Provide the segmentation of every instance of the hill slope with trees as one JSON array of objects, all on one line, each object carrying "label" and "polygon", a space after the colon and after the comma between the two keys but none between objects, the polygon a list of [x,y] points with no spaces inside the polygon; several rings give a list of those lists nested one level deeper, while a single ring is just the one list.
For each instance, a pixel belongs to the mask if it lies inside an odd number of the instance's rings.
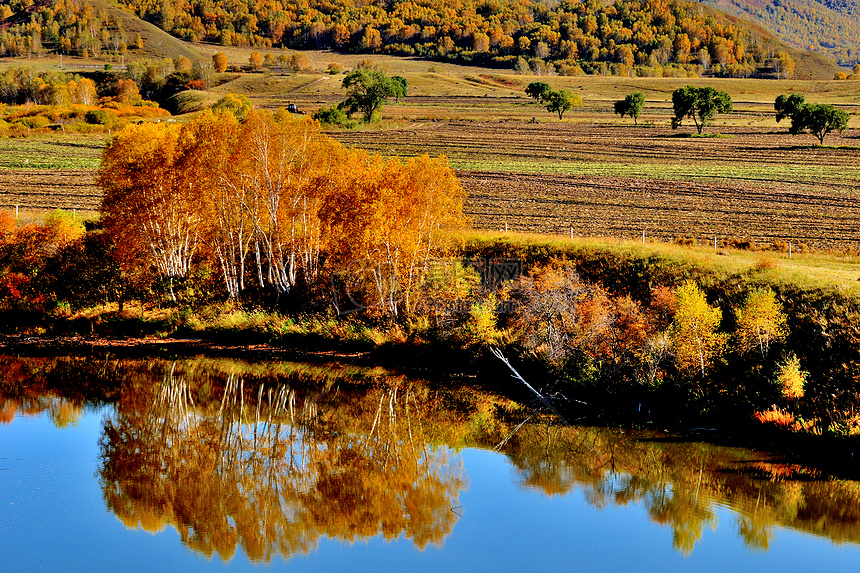
[{"label": "hill slope with trees", "polygon": [[193,60],[201,56],[193,46],[170,35],[151,23],[142,20],[126,10],[121,9],[103,0],[41,0],[34,3],[29,0],[0,0],[0,53],[1,57],[32,55],[39,55],[45,52],[53,52],[57,54],[99,56],[104,52],[115,53],[132,53],[141,56],[157,58],[174,58],[182,56]]},{"label": "hill slope with trees", "polygon": [[[343,52],[394,54],[448,60],[515,69],[524,73],[577,75],[583,73],[653,76],[709,75],[739,77],[773,74],[775,57],[798,59],[782,42],[754,26],[696,2],[677,0],[617,0],[613,5],[597,0],[566,0],[554,5],[538,0],[407,0],[396,1],[308,0],[287,4],[274,0],[130,0],[117,4],[181,40],[232,46],[276,47],[300,49],[331,49]],[[56,0],[34,12],[28,22],[11,25],[0,36],[0,55],[21,55],[44,49],[81,55],[104,49],[121,50],[120,44],[145,49],[122,28],[130,28],[101,0]],[[9,18],[25,9],[28,0],[8,0],[10,4],[0,4],[0,17]]]},{"label": "hill slope with trees", "polygon": [[825,54],[843,66],[852,66],[860,61],[860,1],[856,0],[701,0],[706,4],[714,7],[726,13],[742,17],[759,24],[796,48]]}]

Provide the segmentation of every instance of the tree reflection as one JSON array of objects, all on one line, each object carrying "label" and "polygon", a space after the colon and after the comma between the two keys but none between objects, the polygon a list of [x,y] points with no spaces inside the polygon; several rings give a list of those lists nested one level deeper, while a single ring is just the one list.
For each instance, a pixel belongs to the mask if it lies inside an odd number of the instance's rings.
[{"label": "tree reflection", "polygon": [[406,535],[419,547],[443,543],[458,517],[451,510],[466,482],[461,465],[443,448],[428,448],[411,384],[392,379],[359,396],[346,397],[336,383],[303,395],[284,384],[255,383],[246,387],[244,379],[234,374],[227,378],[218,408],[195,405],[189,383],[172,368],[153,392],[124,393],[114,415],[105,422],[101,450],[100,479],[107,505],[127,526],[156,531],[168,524],[175,526],[186,545],[203,553],[229,559],[239,546],[252,560],[267,561],[274,555],[288,556],[313,550],[320,536],[353,541],[381,535],[387,540]]},{"label": "tree reflection", "polygon": [[66,396],[50,386],[50,380],[45,377],[47,359],[42,358],[25,360],[0,355],[0,424],[10,424],[17,415],[36,416],[46,412],[57,428],[73,427],[77,424],[84,412],[84,400],[80,395]]},{"label": "tree reflection", "polygon": [[517,470],[522,485],[556,497],[580,491],[595,508],[639,503],[653,522],[672,529],[674,548],[690,554],[709,529],[717,526],[718,507],[731,507],[736,517],[727,523],[751,550],[767,551],[775,527],[788,527],[841,542],[860,543],[860,482],[827,479],[813,470],[750,451],[677,440],[655,432],[531,423],[518,424],[529,415],[511,401],[476,389],[432,386],[382,372],[345,366],[197,359],[172,362],[81,358],[52,359],[0,357],[0,424],[22,415],[49,414],[57,426],[71,425],[93,404],[114,402],[113,414],[104,421],[98,473],[106,504],[128,527],[155,531],[174,526],[187,546],[206,555],[229,559],[239,550],[258,562],[313,551],[321,536],[348,541],[407,537],[419,548],[443,544],[457,520],[457,498],[466,485],[464,471],[451,449],[499,446]]},{"label": "tree reflection", "polygon": [[634,502],[643,504],[653,522],[672,527],[674,547],[685,555],[691,553],[707,528],[717,529],[716,505],[728,505],[737,513],[737,533],[749,549],[767,551],[775,524],[829,537],[834,540],[860,543],[860,483],[852,481],[823,480],[812,469],[757,459],[754,452],[699,443],[668,441],[656,434],[603,428],[545,426],[526,427],[509,441],[506,452],[518,470],[523,484],[551,495],[565,494],[576,488],[583,489],[587,500],[597,508]]}]

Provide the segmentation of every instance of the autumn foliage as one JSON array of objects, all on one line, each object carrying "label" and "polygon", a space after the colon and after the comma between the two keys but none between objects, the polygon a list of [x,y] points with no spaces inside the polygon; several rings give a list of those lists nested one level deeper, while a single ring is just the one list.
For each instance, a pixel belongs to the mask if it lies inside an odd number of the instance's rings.
[{"label": "autumn foliage", "polygon": [[15,219],[11,212],[0,209],[0,308],[15,308],[40,307],[47,299],[48,291],[44,287],[43,275],[46,263],[60,251],[83,237],[84,231],[83,223],[74,214],[57,210],[49,214],[43,223],[29,222],[16,225]]},{"label": "autumn foliage", "polygon": [[412,305],[410,293],[417,288],[431,256],[441,248],[441,230],[463,224],[461,188],[444,158],[384,159],[359,151],[347,150],[320,132],[317,122],[283,113],[273,114],[251,112],[243,123],[230,114],[204,114],[185,125],[144,125],[127,127],[107,148],[98,179],[105,192],[102,211],[106,228],[127,253],[121,260],[135,266],[143,256],[170,285],[188,276],[195,258],[209,261],[218,268],[228,296],[237,298],[249,286],[281,295],[321,282],[324,273],[357,272],[349,278],[368,305],[394,315]]},{"label": "autumn foliage", "polygon": [[[232,2],[193,0],[186,2],[143,0],[128,0],[119,4],[178,38],[194,42],[207,42],[224,46],[253,46],[259,48],[329,49],[344,52],[382,52],[437,59],[479,61],[512,67],[518,60],[542,73],[550,65],[563,73],[593,72],[626,75],[634,71],[648,75],[679,74],[708,69],[713,73],[744,76],[770,65],[771,41],[736,20],[699,5],[678,0],[621,0],[617,2],[565,1],[551,6],[536,0],[487,2],[474,0],[429,0],[370,4],[345,0],[285,3],[268,0],[240,0]],[[37,9],[23,22],[0,33],[0,56],[20,56],[53,51],[87,57],[101,54],[119,57],[124,46],[138,44],[110,14],[83,3],[53,1]],[[12,1],[13,11],[20,12],[26,4]]]}]

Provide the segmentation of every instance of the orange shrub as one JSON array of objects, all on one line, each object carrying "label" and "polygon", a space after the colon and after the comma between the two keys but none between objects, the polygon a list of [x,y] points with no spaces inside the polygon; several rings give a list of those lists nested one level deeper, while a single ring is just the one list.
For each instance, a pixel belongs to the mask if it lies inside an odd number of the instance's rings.
[{"label": "orange shrub", "polygon": [[792,427],[796,418],[786,411],[774,406],[769,410],[759,412],[755,412],[754,417],[760,422],[764,424],[771,424],[785,428]]},{"label": "orange shrub", "polygon": [[13,235],[15,228],[15,221],[13,213],[11,211],[3,209],[4,210],[0,210],[0,245],[6,243]]}]

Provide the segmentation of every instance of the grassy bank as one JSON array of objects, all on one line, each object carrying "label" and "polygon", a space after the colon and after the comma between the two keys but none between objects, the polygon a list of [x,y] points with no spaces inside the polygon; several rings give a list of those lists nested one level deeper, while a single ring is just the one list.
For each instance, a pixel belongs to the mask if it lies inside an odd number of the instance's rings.
[{"label": "grassy bank", "polygon": [[[490,346],[501,347],[524,376],[543,391],[562,391],[574,416],[622,423],[700,425],[738,429],[757,425],[756,415],[773,431],[851,437],[859,434],[860,378],[860,268],[857,258],[827,254],[761,252],[674,244],[471,232],[455,236],[453,259],[512,259],[521,261],[524,275],[562,260],[572,264],[582,281],[608,294],[597,302],[605,306],[629,299],[646,315],[654,309],[654,292],[675,289],[689,281],[702,288],[711,307],[722,311],[718,328],[728,346],[704,373],[682,369],[670,355],[656,378],[642,377],[643,350],[623,355],[583,346],[581,332],[568,343],[577,347],[565,361],[550,360],[541,348],[526,343],[516,314],[500,313],[487,320],[486,299],[469,299],[462,310],[444,318],[415,314],[394,319],[360,313],[339,317],[330,309],[308,312],[253,308],[234,303],[190,301],[174,305],[129,301],[73,310],[61,304],[49,311],[6,310],[3,316],[8,345],[23,347],[22,337],[37,337],[43,348],[84,346],[100,341],[135,339],[133,346],[183,339],[191,349],[225,347],[255,351],[307,352],[346,357],[351,361],[460,376],[489,375],[495,384],[509,385],[507,372],[487,351]],[[739,351],[735,340],[739,309],[754,289],[771,289],[786,316],[785,334],[765,357]],[[781,362],[795,355],[807,376],[803,400],[781,399],[776,379]]]}]

